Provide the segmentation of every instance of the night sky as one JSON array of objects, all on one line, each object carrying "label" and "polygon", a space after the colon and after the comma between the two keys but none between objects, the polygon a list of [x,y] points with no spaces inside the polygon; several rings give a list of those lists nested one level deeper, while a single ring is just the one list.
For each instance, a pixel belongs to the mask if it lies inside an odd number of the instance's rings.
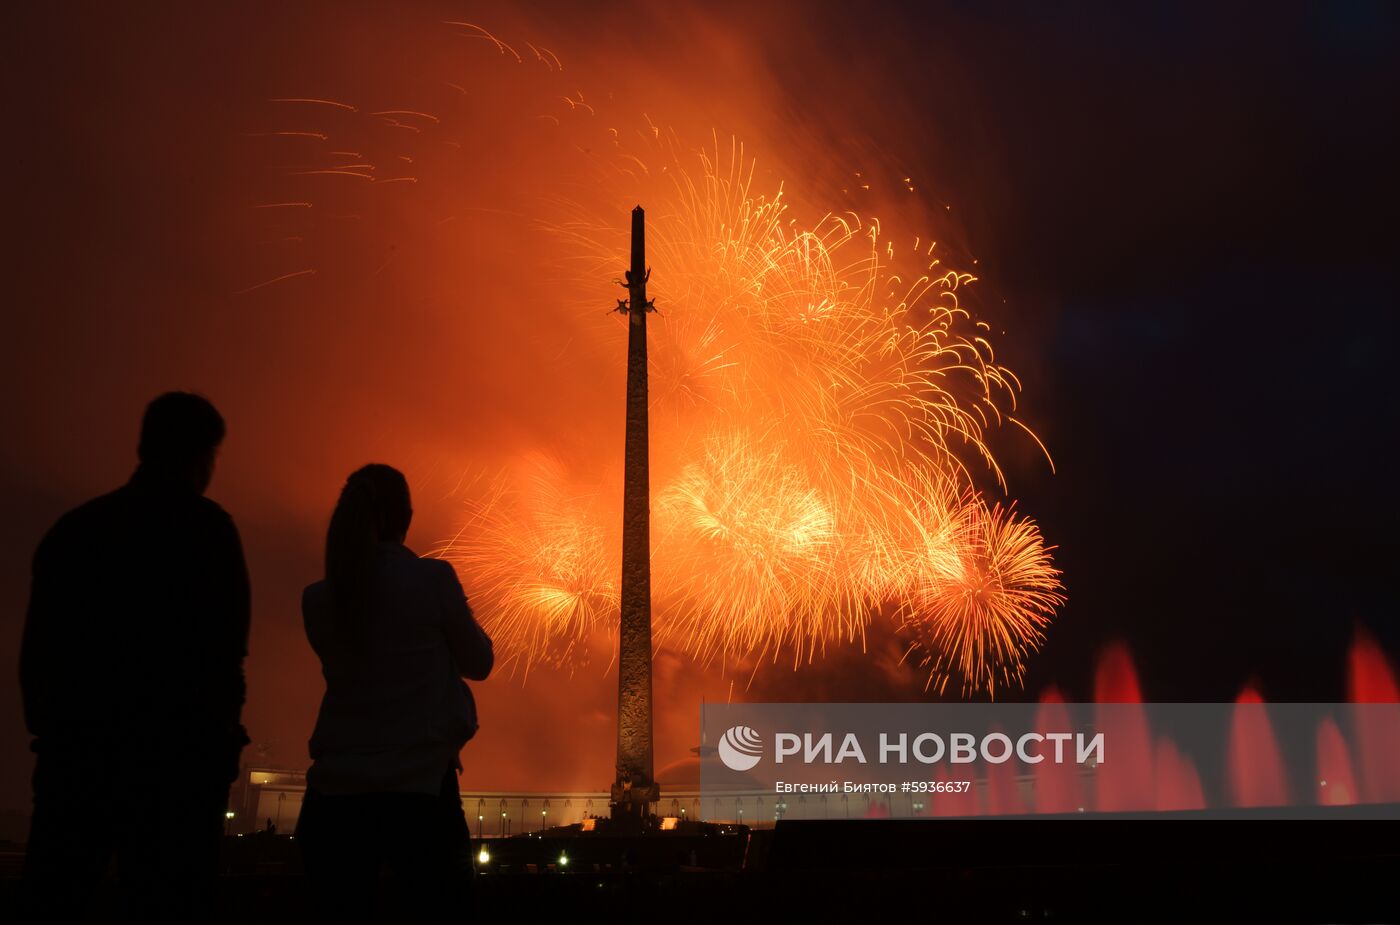
[{"label": "night sky", "polygon": [[[0,494],[0,660],[15,664],[33,546],[58,514],[127,477],[143,402],[169,387],[203,390],[226,412],[231,432],[210,493],[238,519],[253,573],[255,608],[246,724],[268,763],[300,767],[321,684],[296,611],[300,586],[316,578],[325,519],[344,475],[373,455],[403,467],[416,487],[413,547],[423,552],[453,528],[447,499],[457,465],[488,463],[539,436],[586,442],[569,422],[594,400],[621,441],[621,349],[593,396],[588,378],[519,388],[520,369],[492,357],[539,332],[507,303],[509,274],[539,275],[527,250],[496,241],[451,265],[452,281],[411,299],[378,276],[335,290],[282,286],[252,300],[235,294],[260,280],[247,205],[259,196],[249,139],[270,97],[409,84],[418,32],[459,17],[547,45],[642,112],[666,98],[674,121],[750,138],[777,175],[806,161],[807,198],[846,209],[836,178],[858,163],[917,178],[921,208],[949,222],[949,242],[976,261],[984,315],[996,319],[998,355],[1026,383],[1020,411],[1053,451],[1055,474],[1025,441],[997,442],[1014,500],[1054,545],[1069,599],[1029,668],[1026,697],[1055,684],[1072,700],[1091,697],[1094,656],[1113,640],[1128,643],[1149,700],[1228,701],[1252,681],[1269,700],[1335,700],[1345,697],[1345,648],[1361,625],[1396,659],[1400,641],[1393,591],[1397,494],[1392,451],[1397,385],[1386,356],[1395,337],[1400,13],[1392,4],[893,4],[855,14],[850,4],[706,5],[705,13],[544,5],[529,12],[435,3],[411,11],[364,3],[256,11],[19,12],[7,55],[9,227]],[[602,785],[609,777],[615,676],[595,666],[574,674],[479,684],[484,733],[470,748],[501,773],[479,773],[482,786]],[[922,680],[896,666],[898,646],[880,639],[802,671],[759,674],[749,699],[918,699]],[[658,718],[659,761],[685,754],[699,696],[724,697],[730,684],[668,657],[657,662],[658,700],[671,682],[686,694],[671,720]],[[0,812],[26,811],[29,764],[14,674],[0,698]],[[579,781],[531,776],[547,753],[517,740],[568,727]],[[381,256],[443,274],[440,253],[405,245]],[[482,137],[482,151],[526,142]],[[332,269],[321,264],[314,285],[334,286]],[[460,364],[444,351],[468,342]]]}]

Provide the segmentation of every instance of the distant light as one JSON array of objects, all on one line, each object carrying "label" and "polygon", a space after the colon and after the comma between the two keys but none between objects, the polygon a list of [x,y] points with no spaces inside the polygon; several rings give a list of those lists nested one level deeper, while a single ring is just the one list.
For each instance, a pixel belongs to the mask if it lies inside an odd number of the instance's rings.
[{"label": "distant light", "polygon": [[480,850],[477,857],[478,862],[482,864],[487,864],[490,860],[490,854],[486,846],[484,844]]},{"label": "distant light", "polygon": [[231,810],[228,810],[225,815],[227,819],[233,819],[235,816],[235,812]]},{"label": "distant light", "polygon": [[565,852],[561,852],[557,863],[561,866],[567,866],[569,860]]}]

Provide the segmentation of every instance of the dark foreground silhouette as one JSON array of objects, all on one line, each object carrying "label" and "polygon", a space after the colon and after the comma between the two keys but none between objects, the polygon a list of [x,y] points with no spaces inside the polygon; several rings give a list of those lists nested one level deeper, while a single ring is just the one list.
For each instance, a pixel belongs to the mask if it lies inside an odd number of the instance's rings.
[{"label": "dark foreground silhouette", "polygon": [[[402,921],[457,920],[469,910],[472,864],[469,832],[458,793],[459,751],[477,730],[476,706],[463,677],[485,680],[493,665],[493,644],[476,622],[452,566],[440,560],[420,558],[403,545],[412,514],[407,483],[397,469],[373,463],[349,476],[327,530],[326,579],[308,586],[302,599],[306,633],[322,664],[326,688],[310,744],[312,764],[307,773],[308,788],[297,829],[314,907],[321,920],[343,922],[391,916]],[[393,898],[376,896],[381,870],[396,888]]]},{"label": "dark foreground silhouette", "polygon": [[[249,583],[239,536],[231,517],[204,495],[224,433],[223,419],[206,399],[186,393],[170,393],[153,400],[145,412],[138,454],[141,463],[127,484],[64,515],[41,541],[34,558],[32,586],[21,651],[20,676],[26,724],[34,738],[33,815],[25,865],[22,907],[32,921],[67,921],[83,913],[114,856],[129,918],[142,921],[198,921],[207,918],[230,784],[238,775],[239,753],[248,740],[240,723],[249,619]],[[141,781],[155,774],[164,781],[157,797]]]}]

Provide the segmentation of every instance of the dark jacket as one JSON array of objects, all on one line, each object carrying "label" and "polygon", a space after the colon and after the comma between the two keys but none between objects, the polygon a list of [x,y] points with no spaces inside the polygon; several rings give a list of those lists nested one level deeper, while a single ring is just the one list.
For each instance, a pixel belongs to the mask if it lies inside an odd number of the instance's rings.
[{"label": "dark jacket", "polygon": [[477,729],[476,704],[463,678],[486,679],[494,663],[492,642],[476,621],[453,568],[446,561],[419,557],[398,542],[379,544],[365,642],[362,650],[346,649],[336,637],[334,608],[325,581],[310,585],[303,594],[303,616],[308,639],[321,661],[326,688],[311,741],[308,784],[328,795],[381,792],[415,792],[438,795],[445,772]]},{"label": "dark jacket", "polygon": [[238,752],[247,739],[239,719],[245,696],[244,670],[250,615],[249,581],[239,535],[231,518],[215,503],[189,487],[139,468],[127,484],[64,515],[41,541],[33,561],[32,587],[21,649],[20,676],[25,718],[36,752],[67,750],[117,750],[152,757],[208,759],[236,777]]}]

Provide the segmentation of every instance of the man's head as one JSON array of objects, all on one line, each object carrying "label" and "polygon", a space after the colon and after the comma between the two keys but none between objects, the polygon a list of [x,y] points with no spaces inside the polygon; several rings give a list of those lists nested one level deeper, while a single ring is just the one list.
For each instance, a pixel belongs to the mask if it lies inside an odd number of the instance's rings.
[{"label": "man's head", "polygon": [[225,435],[225,425],[222,417],[210,402],[202,396],[186,392],[170,392],[159,396],[147,406],[143,419],[138,454],[143,467],[189,484],[201,493],[207,488],[212,476],[217,450]]}]

